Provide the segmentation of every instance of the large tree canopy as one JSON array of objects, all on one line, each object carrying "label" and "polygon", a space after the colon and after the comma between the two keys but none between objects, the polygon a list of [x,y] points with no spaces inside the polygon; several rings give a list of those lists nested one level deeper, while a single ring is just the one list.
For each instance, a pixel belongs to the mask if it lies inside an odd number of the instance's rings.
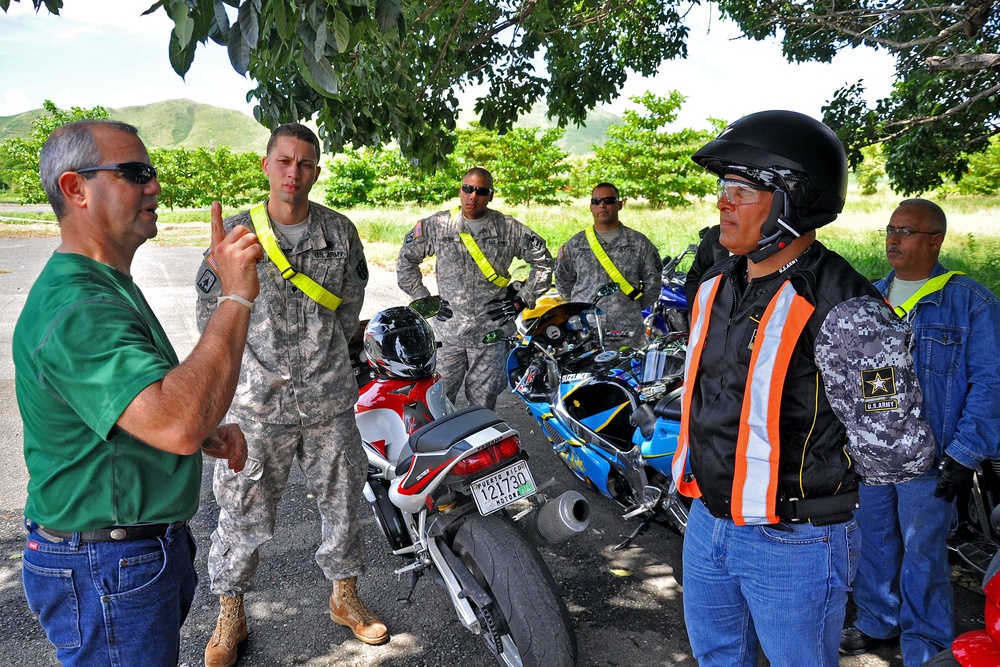
[{"label": "large tree canopy", "polygon": [[758,40],[773,35],[782,38],[784,55],[791,61],[829,61],[841,48],[865,45],[890,52],[896,58],[896,83],[889,97],[869,107],[862,97],[864,89],[861,81],[838,90],[824,111],[824,120],[836,130],[846,145],[853,166],[862,161],[861,148],[882,141],[887,173],[895,189],[904,193],[917,193],[939,186],[949,177],[959,180],[967,170],[969,154],[985,150],[990,137],[1000,132],[1000,55],[998,51],[1000,28],[994,2],[987,0],[962,0],[945,4],[919,0],[719,0],[720,9],[736,20],[747,36]]},{"label": "large tree canopy", "polygon": [[[506,131],[518,117],[542,98],[560,125],[582,122],[590,108],[616,98],[629,72],[651,76],[664,60],[686,56],[685,12],[696,0],[158,0],[146,12],[165,11],[174,22],[168,49],[173,68],[183,76],[192,63],[197,45],[210,39],[227,46],[234,68],[255,80],[256,118],[266,125],[315,117],[328,148],[377,146],[396,139],[405,156],[425,167],[441,164],[453,148],[459,89],[485,83],[485,92],[475,103],[484,127]],[[716,5],[752,39],[779,38],[789,61],[829,60],[841,49],[865,44],[896,56],[896,84],[891,96],[867,107],[861,81],[834,93],[823,119],[840,133],[854,166],[861,162],[861,148],[883,141],[887,172],[895,188],[908,193],[924,191],[965,173],[969,154],[986,149],[990,137],[1000,132],[999,23],[991,0],[960,0],[939,5],[923,0],[716,0]],[[58,13],[64,0],[31,0],[35,8]],[[742,62],[749,76],[761,76],[762,88],[782,83]],[[0,0],[5,11],[12,0]]]},{"label": "large tree canopy", "polygon": [[[550,115],[562,125],[585,120],[587,110],[616,98],[629,70],[652,76],[663,60],[685,55],[686,30],[678,5],[658,0],[329,0],[157,0],[145,13],[164,10],[176,24],[168,44],[172,67],[183,76],[192,63],[197,45],[209,39],[227,46],[233,67],[257,82],[252,94],[259,102],[254,114],[264,126],[315,117],[328,148],[339,152],[345,145],[378,146],[395,138],[406,156],[426,166],[438,165],[453,151],[458,102],[455,89],[486,83],[487,90],[475,105],[484,127],[506,131],[519,116],[544,97]],[[31,0],[35,8],[58,14],[63,0]],[[7,9],[11,0],[0,0],[0,8]]]}]

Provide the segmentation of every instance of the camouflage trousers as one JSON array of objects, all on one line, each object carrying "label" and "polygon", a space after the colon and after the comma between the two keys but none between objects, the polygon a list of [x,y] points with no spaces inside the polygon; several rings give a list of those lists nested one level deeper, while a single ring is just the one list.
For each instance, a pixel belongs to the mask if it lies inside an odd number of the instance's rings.
[{"label": "camouflage trousers", "polygon": [[491,410],[495,409],[497,398],[506,386],[505,370],[507,353],[506,346],[499,344],[487,346],[465,347],[446,342],[438,351],[436,371],[442,376],[445,392],[451,402],[457,405],[456,400],[464,379],[465,395],[469,405],[481,405]]},{"label": "camouflage trousers", "polygon": [[258,549],[274,535],[277,505],[285,491],[293,459],[297,461],[304,475],[309,492],[315,496],[321,518],[321,540],[315,559],[326,578],[330,580],[361,575],[365,568],[365,554],[358,516],[358,506],[363,494],[367,464],[352,409],[323,422],[306,426],[245,422],[240,424],[246,436],[249,456],[263,463],[263,475],[255,481],[240,473],[232,473],[224,460],[218,460],[214,471],[213,490],[220,509],[217,527],[212,535],[208,561],[208,569],[212,594],[238,595],[253,590],[253,578],[259,562]]}]

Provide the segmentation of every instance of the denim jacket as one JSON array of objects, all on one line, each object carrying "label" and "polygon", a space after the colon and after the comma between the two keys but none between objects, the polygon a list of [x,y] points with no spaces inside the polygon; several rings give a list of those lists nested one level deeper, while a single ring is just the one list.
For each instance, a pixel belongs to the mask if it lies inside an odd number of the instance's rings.
[{"label": "denim jacket", "polygon": [[[905,316],[915,333],[911,349],[923,393],[925,418],[929,422],[937,442],[939,459],[943,452],[965,467],[976,468],[983,459],[1000,458],[1000,301],[987,288],[964,275],[954,275],[943,289],[924,296]],[[895,271],[874,285],[887,296]],[[931,273],[932,278],[947,272],[938,262]]]}]

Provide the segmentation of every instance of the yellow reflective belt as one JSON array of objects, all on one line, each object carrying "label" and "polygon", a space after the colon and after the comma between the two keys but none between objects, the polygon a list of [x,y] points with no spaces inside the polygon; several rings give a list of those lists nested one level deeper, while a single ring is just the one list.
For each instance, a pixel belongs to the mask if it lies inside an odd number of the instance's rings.
[{"label": "yellow reflective belt", "polygon": [[950,271],[946,273],[930,279],[912,296],[904,303],[894,308],[896,313],[900,318],[905,317],[921,298],[929,294],[941,290],[954,275],[964,275],[964,272],[956,271]]},{"label": "yellow reflective belt", "polygon": [[[500,287],[506,287],[510,281],[509,277],[501,276],[491,265],[470,233],[460,231],[459,235],[471,256],[488,281]],[[452,211],[452,218],[459,212],[458,207]]]},{"label": "yellow reflective belt", "polygon": [[586,237],[591,248],[599,262],[606,271],[611,279],[619,285],[623,293],[628,297],[636,299],[642,296],[642,292],[635,294],[636,290],[621,273],[601,246],[593,226],[585,230]]},{"label": "yellow reflective belt", "polygon": [[343,300],[306,275],[298,272],[292,267],[279,247],[275,238],[264,204],[260,204],[250,209],[250,216],[261,244],[268,256],[278,269],[285,280],[289,280],[304,293],[319,304],[332,311],[337,309]]}]

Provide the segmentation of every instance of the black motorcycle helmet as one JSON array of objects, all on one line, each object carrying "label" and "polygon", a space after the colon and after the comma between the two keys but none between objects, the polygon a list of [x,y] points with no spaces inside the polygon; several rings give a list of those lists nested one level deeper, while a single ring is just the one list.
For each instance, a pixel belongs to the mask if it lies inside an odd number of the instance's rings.
[{"label": "black motorcycle helmet", "polygon": [[773,254],[801,235],[833,221],[844,208],[848,179],[846,152],[836,134],[821,122],[798,112],[775,110],[751,114],[729,125],[718,137],[701,148],[692,157],[693,161],[722,177],[728,174],[737,174],[774,191],[775,195],[770,216],[763,227],[759,250],[748,254],[751,260],[760,261]]},{"label": "black motorcycle helmet", "polygon": [[427,377],[435,371],[437,345],[433,331],[424,318],[411,308],[404,306],[389,308],[379,312],[368,323],[364,332],[364,347],[369,363],[379,376],[416,379]]}]

